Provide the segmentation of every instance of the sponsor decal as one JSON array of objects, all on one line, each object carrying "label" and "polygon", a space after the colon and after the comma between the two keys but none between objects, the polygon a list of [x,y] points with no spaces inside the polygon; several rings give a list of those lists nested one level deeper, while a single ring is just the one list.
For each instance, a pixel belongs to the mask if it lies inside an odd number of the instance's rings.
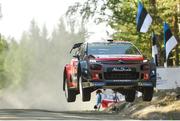
[{"label": "sponsor decal", "polygon": [[131,82],[133,80],[113,80],[113,82]]},{"label": "sponsor decal", "polygon": [[120,72],[119,71],[121,72],[124,71],[132,71],[132,69],[128,67],[116,67],[112,68],[112,71],[118,72],[116,71]]},{"label": "sponsor decal", "polygon": [[105,84],[105,82],[94,82],[94,85],[97,86],[104,86]]},{"label": "sponsor decal", "polygon": [[123,66],[121,67],[113,67],[107,68],[107,72],[131,72],[131,71],[135,72],[136,70],[136,68],[132,68]]}]

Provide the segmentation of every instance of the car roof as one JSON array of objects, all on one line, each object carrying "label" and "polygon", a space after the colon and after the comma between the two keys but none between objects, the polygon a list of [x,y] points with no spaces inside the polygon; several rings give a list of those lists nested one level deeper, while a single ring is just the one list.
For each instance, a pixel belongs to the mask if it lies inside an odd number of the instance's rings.
[{"label": "car roof", "polygon": [[91,42],[84,42],[88,44],[95,43],[95,44],[98,43],[96,44],[101,43],[122,43],[133,44],[131,42],[127,41],[91,41],[93,42],[89,41]]}]

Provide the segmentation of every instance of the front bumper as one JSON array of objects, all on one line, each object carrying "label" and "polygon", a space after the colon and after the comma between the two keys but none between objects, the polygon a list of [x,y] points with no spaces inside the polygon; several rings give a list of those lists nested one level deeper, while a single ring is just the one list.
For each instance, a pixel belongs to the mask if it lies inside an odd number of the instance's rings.
[{"label": "front bumper", "polygon": [[[87,87],[104,88],[110,88],[110,89],[122,87],[152,87],[154,86],[154,82],[151,78],[151,74],[150,69],[143,69],[144,66],[141,65],[144,65],[140,63],[138,64],[118,64],[120,65],[104,64],[102,65],[103,69],[101,70],[90,70],[88,74],[87,72],[87,76],[84,76],[85,83],[84,81],[83,83],[83,87]],[[97,78],[94,78],[95,77]]]},{"label": "front bumper", "polygon": [[95,81],[83,82],[83,87],[86,88],[92,87],[97,88],[108,88],[110,89],[123,87],[127,88],[128,87],[153,87],[153,85],[152,81],[148,81],[136,80],[105,80],[103,81]]}]

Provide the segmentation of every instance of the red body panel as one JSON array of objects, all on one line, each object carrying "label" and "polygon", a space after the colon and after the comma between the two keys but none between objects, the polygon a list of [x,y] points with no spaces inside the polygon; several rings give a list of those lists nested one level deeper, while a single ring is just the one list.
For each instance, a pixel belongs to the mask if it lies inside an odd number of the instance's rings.
[{"label": "red body panel", "polygon": [[77,83],[73,82],[72,77],[73,76],[77,74],[77,64],[78,60],[74,58],[73,58],[70,63],[71,64],[66,64],[65,68],[66,76],[66,77],[68,81],[68,86],[71,87],[76,87],[77,85]]}]

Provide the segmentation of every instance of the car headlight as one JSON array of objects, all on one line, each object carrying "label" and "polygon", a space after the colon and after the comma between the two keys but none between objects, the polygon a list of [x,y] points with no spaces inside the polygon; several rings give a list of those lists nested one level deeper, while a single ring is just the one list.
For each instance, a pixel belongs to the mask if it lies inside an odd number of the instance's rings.
[{"label": "car headlight", "polygon": [[90,69],[93,70],[102,70],[102,65],[96,64],[90,64]]},{"label": "car headlight", "polygon": [[145,64],[141,65],[141,70],[148,71],[146,70],[150,70],[150,65],[148,64]]},{"label": "car headlight", "polygon": [[143,63],[147,63],[149,61],[147,60],[143,60]]}]

